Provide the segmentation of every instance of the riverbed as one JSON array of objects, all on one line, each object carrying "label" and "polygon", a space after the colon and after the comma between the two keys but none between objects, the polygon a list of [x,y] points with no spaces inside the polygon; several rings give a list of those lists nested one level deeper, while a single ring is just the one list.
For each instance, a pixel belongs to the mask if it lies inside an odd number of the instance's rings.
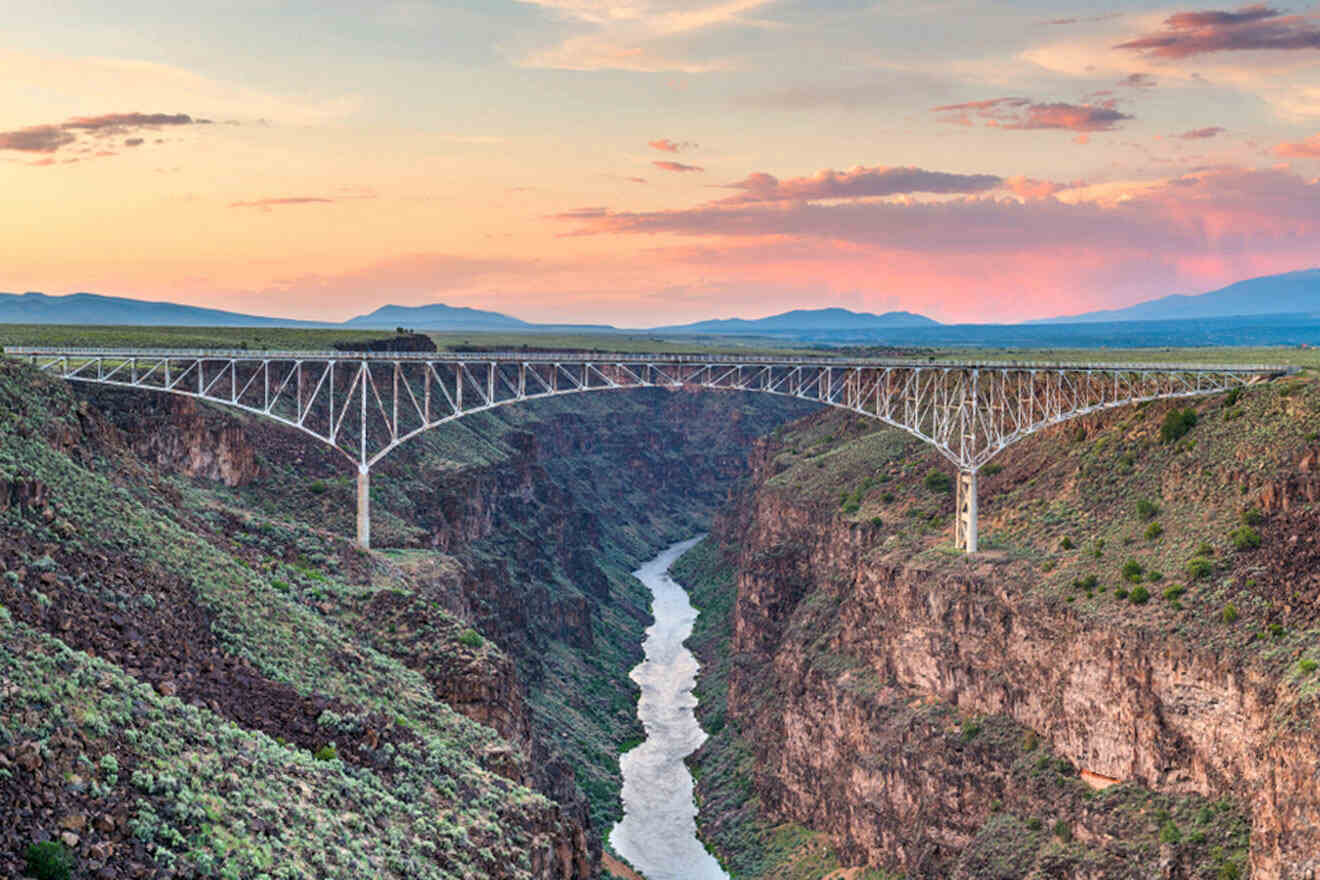
[{"label": "riverbed", "polygon": [[707,738],[694,717],[696,699],[692,694],[699,663],[682,643],[690,636],[697,614],[684,589],[670,578],[667,571],[677,558],[699,541],[699,537],[673,545],[632,573],[652,592],[654,624],[647,629],[643,645],[645,660],[629,673],[642,689],[637,711],[648,738],[621,757],[623,817],[610,834],[610,845],[649,880],[728,880],[728,876],[697,839],[695,818],[697,810],[693,797],[693,781],[683,760]]}]

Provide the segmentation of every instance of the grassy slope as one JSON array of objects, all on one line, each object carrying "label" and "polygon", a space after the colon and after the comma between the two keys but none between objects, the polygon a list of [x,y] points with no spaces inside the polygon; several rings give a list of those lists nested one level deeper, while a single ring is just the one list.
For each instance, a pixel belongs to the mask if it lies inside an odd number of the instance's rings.
[{"label": "grassy slope", "polygon": [[[399,735],[379,770],[313,759],[308,751],[283,746],[263,734],[242,730],[207,710],[162,697],[116,669],[2,616],[3,661],[7,695],[0,709],[0,741],[11,746],[30,741],[47,754],[58,740],[74,735],[88,744],[84,757],[96,782],[79,803],[91,813],[118,802],[132,802],[131,830],[158,864],[230,876],[446,877],[485,874],[507,865],[513,875],[526,875],[529,842],[519,829],[547,810],[545,799],[482,768],[487,752],[505,748],[491,730],[461,717],[436,699],[421,675],[371,648],[291,592],[287,582],[235,555],[205,531],[193,532],[103,476],[118,464],[99,458],[81,462],[46,442],[51,436],[79,436],[77,405],[64,387],[0,363],[0,479],[9,482],[38,480],[50,489],[49,513],[13,505],[1,515],[10,540],[8,589],[30,592],[54,617],[60,614],[36,574],[51,574],[59,588],[89,591],[108,606],[146,601],[141,593],[121,592],[61,563],[67,552],[130,559],[142,569],[175,576],[190,584],[197,602],[213,615],[212,630],[226,648],[262,675],[304,694],[332,694],[387,720]],[[305,578],[344,591],[372,590],[330,570],[304,569]],[[111,774],[102,761],[106,753],[134,772]],[[325,741],[335,740],[337,719],[325,718]],[[60,547],[56,560],[25,548]]]}]

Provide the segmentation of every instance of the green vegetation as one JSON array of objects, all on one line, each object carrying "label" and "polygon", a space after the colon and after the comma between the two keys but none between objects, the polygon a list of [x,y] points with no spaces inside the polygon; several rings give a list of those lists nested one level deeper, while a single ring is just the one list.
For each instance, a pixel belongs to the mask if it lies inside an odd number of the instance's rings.
[{"label": "green vegetation", "polygon": [[1160,440],[1166,444],[1172,443],[1182,438],[1197,424],[1198,418],[1195,408],[1178,409],[1171,410],[1166,416],[1160,427]]},{"label": "green vegetation", "polygon": [[458,641],[465,646],[474,649],[480,649],[485,643],[483,637],[475,630],[471,628],[466,628],[458,635]]},{"label": "green vegetation", "polygon": [[1130,592],[1129,598],[1132,603],[1138,605],[1145,605],[1149,600],[1150,594],[1147,588],[1143,585],[1139,585]]},{"label": "green vegetation", "polygon": [[68,880],[74,867],[73,853],[60,841],[46,841],[30,845],[25,852],[26,873],[37,880]]},{"label": "green vegetation", "polygon": [[1159,512],[1159,506],[1146,499],[1141,499],[1136,502],[1135,508],[1138,515],[1141,519],[1150,520],[1154,518]]},{"label": "green vegetation", "polygon": [[927,490],[936,493],[948,493],[952,492],[954,484],[953,477],[941,470],[932,470],[927,473],[923,480],[923,484]]},{"label": "green vegetation", "polygon": [[1261,544],[1261,537],[1255,529],[1248,525],[1243,525],[1232,531],[1229,536],[1231,544],[1239,553],[1259,548]]}]

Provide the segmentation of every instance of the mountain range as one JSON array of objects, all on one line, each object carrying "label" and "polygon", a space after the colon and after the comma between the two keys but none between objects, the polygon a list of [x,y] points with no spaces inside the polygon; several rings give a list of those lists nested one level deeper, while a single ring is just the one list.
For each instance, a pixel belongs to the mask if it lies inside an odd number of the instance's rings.
[{"label": "mountain range", "polygon": [[[1166,296],[1129,307],[1033,321],[1018,325],[944,325],[926,316],[904,311],[871,314],[840,308],[798,309],[758,319],[726,318],[650,328],[642,331],[672,335],[759,336],[818,343],[1001,344],[1012,338],[1060,345],[1071,336],[1104,345],[1107,339],[1170,338],[1176,340],[1181,332],[1192,338],[1240,338],[1227,318],[1248,318],[1249,338],[1290,340],[1320,322],[1320,272],[1319,268],[1245,280],[1205,294]],[[0,323],[167,326],[336,327],[355,329],[391,329],[397,327],[434,331],[523,331],[635,332],[604,325],[537,324],[493,311],[437,304],[418,306],[387,305],[342,322],[317,322],[86,293],[55,296],[31,292],[20,294],[0,293]],[[1182,322],[1202,322],[1196,328]]]}]

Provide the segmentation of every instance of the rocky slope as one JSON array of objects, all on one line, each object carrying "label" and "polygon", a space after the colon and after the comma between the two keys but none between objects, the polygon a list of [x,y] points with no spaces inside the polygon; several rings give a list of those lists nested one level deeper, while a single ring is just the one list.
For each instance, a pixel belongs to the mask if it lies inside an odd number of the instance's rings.
[{"label": "rocky slope", "polygon": [[0,846],[4,874],[18,874],[28,844],[67,835],[80,871],[112,877],[224,872],[224,876],[588,877],[597,871],[602,830],[616,808],[618,745],[633,733],[632,684],[625,678],[646,620],[645,598],[626,572],[652,548],[699,527],[741,465],[737,447],[793,411],[721,395],[621,395],[596,407],[544,405],[474,418],[458,431],[425,435],[372,480],[377,544],[400,547],[363,555],[349,545],[352,495],[340,461],[276,427],[170,397],[100,391],[79,400],[64,385],[0,364],[0,526],[4,531],[1,595],[6,652],[0,672],[0,791],[10,823]]},{"label": "rocky slope", "polygon": [[[1138,408],[1042,434],[1008,451],[983,482],[983,529],[989,550],[969,562],[949,548],[952,501],[933,454],[896,435],[832,413],[797,424],[760,449],[751,486],[722,519],[714,541],[685,572],[714,618],[697,640],[711,677],[701,687],[706,724],[717,732],[696,762],[711,842],[746,876],[772,876],[775,867],[752,856],[774,823],[791,822],[826,834],[843,864],[891,868],[915,877],[1203,877],[1312,878],[1320,871],[1316,634],[1314,485],[1320,390],[1305,380],[1197,403],[1197,425],[1183,437],[1160,436],[1171,405]],[[721,811],[741,785],[755,794],[752,811]]]}]

